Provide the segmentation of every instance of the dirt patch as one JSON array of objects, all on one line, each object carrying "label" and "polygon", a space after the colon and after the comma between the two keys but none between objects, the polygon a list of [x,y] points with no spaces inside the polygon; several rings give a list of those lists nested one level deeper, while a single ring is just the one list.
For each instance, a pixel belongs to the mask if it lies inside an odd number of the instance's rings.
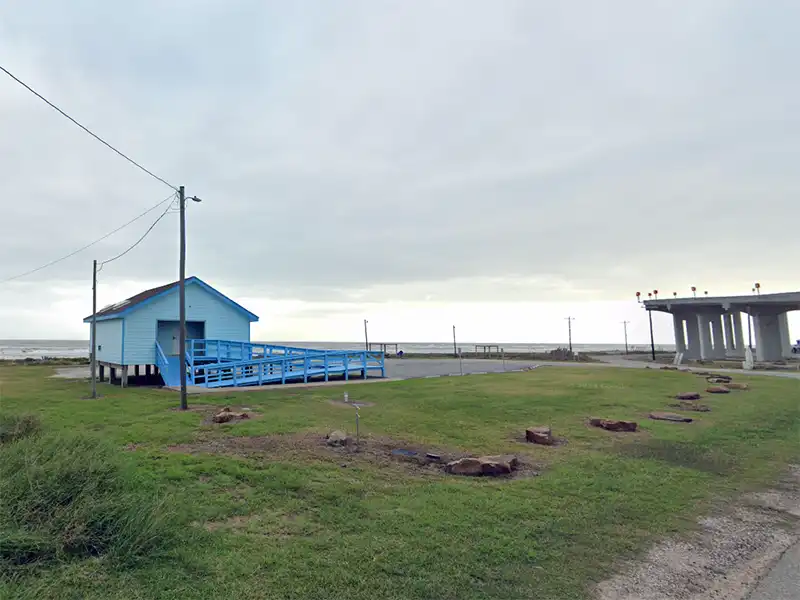
[{"label": "dirt patch", "polygon": [[595,598],[602,600],[739,600],[747,597],[758,582],[780,556],[800,538],[800,466],[795,466],[788,477],[778,487],[767,492],[742,497],[737,502],[718,513],[699,520],[697,531],[681,540],[669,539],[655,545],[642,561],[626,565],[622,573],[598,585]]},{"label": "dirt patch", "polygon": [[630,458],[658,460],[674,466],[693,468],[700,471],[718,474],[726,474],[736,467],[736,460],[734,456],[714,449],[703,449],[692,443],[659,439],[646,439],[623,444],[618,447],[618,452],[624,456]]},{"label": "dirt patch", "polygon": [[[202,425],[210,425],[217,426],[227,424],[235,424],[241,422],[247,422],[247,420],[260,418],[261,414],[252,410],[252,408],[246,405],[230,405],[208,404],[190,405],[185,411],[181,411],[180,407],[170,407],[169,411],[185,412],[189,412],[197,414],[202,414],[204,417],[202,421]],[[224,423],[220,423],[214,422],[213,417],[226,409],[234,413],[245,413],[249,416],[245,419],[234,419]]]},{"label": "dirt patch", "polygon": [[233,424],[253,419],[260,418],[259,414],[253,411],[248,407],[234,407],[226,406],[221,409],[217,409],[209,413],[203,421],[203,425],[214,425]]},{"label": "dirt patch", "polygon": [[342,407],[351,408],[360,408],[376,406],[373,402],[361,401],[345,402],[341,400],[329,400],[328,402],[333,405]]},{"label": "dirt patch", "polygon": [[[329,446],[325,435],[318,433],[298,433],[266,436],[230,437],[205,440],[190,444],[181,444],[167,447],[169,451],[190,454],[218,454],[231,456],[284,461],[323,460],[337,464],[342,468],[370,465],[382,468],[394,468],[422,475],[446,476],[445,467],[447,463],[474,455],[461,451],[433,446],[425,446],[385,437],[368,436],[359,438],[358,443],[340,446]],[[504,479],[535,476],[540,472],[537,466],[524,461],[519,461],[516,470]]]},{"label": "dirt patch", "polygon": [[209,521],[202,524],[205,529],[210,532],[214,532],[222,530],[237,530],[244,529],[251,523],[259,521],[260,519],[259,515],[237,515],[221,521]]}]

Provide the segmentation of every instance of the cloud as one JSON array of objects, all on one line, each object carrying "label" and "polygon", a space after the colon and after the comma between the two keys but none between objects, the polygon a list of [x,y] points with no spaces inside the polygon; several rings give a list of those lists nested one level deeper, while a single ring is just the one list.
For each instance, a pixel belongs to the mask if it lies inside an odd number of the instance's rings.
[{"label": "cloud", "polygon": [[[140,2],[123,10],[98,0],[8,2],[0,28],[1,63],[152,170],[204,200],[188,209],[189,272],[255,297],[312,302],[559,300],[621,299],[646,286],[680,290],[693,286],[746,290],[756,278],[777,288],[797,287],[795,234],[780,225],[800,222],[796,157],[800,151],[800,82],[789,75],[800,46],[793,31],[800,9],[796,3],[744,1],[656,2],[446,2],[368,1],[265,3],[256,0]],[[170,192],[111,153],[6,78],[0,82],[0,116],[5,124],[0,146],[0,279],[42,264],[108,232]],[[169,214],[140,247],[104,271],[109,283],[165,281],[176,278],[177,220]],[[88,252],[29,278],[43,295],[57,281],[70,286],[87,280],[93,258],[113,257],[137,239],[150,223],[145,219]]]}]

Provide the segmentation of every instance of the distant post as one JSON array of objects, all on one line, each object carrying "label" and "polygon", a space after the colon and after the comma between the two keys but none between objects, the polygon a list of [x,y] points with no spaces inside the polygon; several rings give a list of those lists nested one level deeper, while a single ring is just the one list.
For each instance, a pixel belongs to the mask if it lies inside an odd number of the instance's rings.
[{"label": "distant post", "polygon": [[459,354],[457,349],[456,336],[456,328],[454,324],[452,327],[453,337],[453,341],[454,357],[458,358]]},{"label": "distant post", "polygon": [[369,351],[369,347],[368,330],[368,320],[364,318],[364,325],[365,345],[365,350]]},{"label": "distant post", "polygon": [[648,309],[649,327],[650,331],[651,349],[652,360],[655,361],[656,359],[654,340],[653,328],[652,317],[652,310]]},{"label": "distant post", "polygon": [[571,353],[573,352],[572,337],[571,328],[571,324],[574,319],[573,317],[569,316],[565,319],[568,321],[568,334],[569,352]]},{"label": "distant post", "polygon": [[628,348],[627,326],[628,322],[630,321],[624,321],[622,322],[624,329],[624,336],[625,354],[627,355],[629,351]]},{"label": "distant post", "polygon": [[92,299],[92,312],[91,331],[90,335],[91,339],[91,398],[97,399],[96,378],[96,372],[97,368],[96,359],[96,324],[97,302],[97,261],[96,258],[93,262]]}]

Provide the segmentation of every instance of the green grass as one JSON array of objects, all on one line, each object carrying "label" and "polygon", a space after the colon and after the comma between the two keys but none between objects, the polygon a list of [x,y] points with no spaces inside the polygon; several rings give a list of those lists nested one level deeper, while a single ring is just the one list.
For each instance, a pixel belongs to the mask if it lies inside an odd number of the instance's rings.
[{"label": "green grass", "polygon": [[130,566],[144,558],[150,558],[167,549],[171,542],[177,542],[183,529],[172,516],[170,505],[149,485],[143,483],[132,464],[123,457],[122,453],[96,437],[83,433],[61,432],[54,434],[29,432],[0,446],[0,571],[4,576],[17,577],[51,564],[97,556],[116,566]]},{"label": "green grass", "polygon": [[[766,377],[747,379],[753,390],[708,399],[712,413],[689,413],[698,420],[688,425],[646,420],[649,410],[664,410],[675,392],[701,390],[705,381],[684,373],[640,370],[544,368],[530,372],[348,386],[349,398],[375,403],[360,410],[362,433],[475,453],[514,453],[541,466],[541,476],[505,481],[434,476],[355,460],[326,460],[323,456],[278,454],[240,457],[170,452],[166,446],[225,437],[353,429],[353,410],[327,402],[342,395],[344,387],[207,395],[189,400],[205,404],[248,406],[261,414],[260,418],[221,427],[202,425],[203,414],[171,411],[179,398],[172,392],[101,387],[102,400],[86,400],[87,384],[47,378],[46,367],[0,367],[0,401],[4,412],[37,414],[46,432],[68,431],[100,438],[126,456],[141,484],[169,493],[176,509],[168,524],[201,534],[179,549],[128,565],[104,557],[52,561],[0,580],[0,598],[332,598],[367,599],[588,598],[593,584],[611,574],[616,561],[643,551],[656,537],[685,531],[713,503],[771,483],[788,463],[800,459],[800,381]],[[556,448],[536,447],[515,441],[529,425],[549,425],[570,443]],[[584,426],[589,416],[638,419],[644,431],[633,435],[615,434]],[[210,534],[201,525],[215,523]],[[136,452],[122,449],[136,443]]]}]

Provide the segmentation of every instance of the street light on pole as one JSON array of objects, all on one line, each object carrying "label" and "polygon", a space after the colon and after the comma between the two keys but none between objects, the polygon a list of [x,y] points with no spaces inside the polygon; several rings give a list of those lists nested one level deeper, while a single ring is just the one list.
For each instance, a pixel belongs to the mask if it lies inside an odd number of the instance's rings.
[{"label": "street light on pole", "polygon": [[364,325],[365,345],[365,350],[369,351],[370,349],[369,345],[368,330],[367,326],[368,324],[368,320],[364,318]]},{"label": "street light on pole", "polygon": [[[186,310],[185,287],[186,245],[186,235],[185,212],[186,199],[184,186],[180,186],[179,193],[180,235],[179,270],[179,346],[180,384],[180,408],[185,411],[188,407],[187,396],[187,379],[185,358],[186,354]],[[202,202],[198,197],[189,197],[195,202]]]}]

